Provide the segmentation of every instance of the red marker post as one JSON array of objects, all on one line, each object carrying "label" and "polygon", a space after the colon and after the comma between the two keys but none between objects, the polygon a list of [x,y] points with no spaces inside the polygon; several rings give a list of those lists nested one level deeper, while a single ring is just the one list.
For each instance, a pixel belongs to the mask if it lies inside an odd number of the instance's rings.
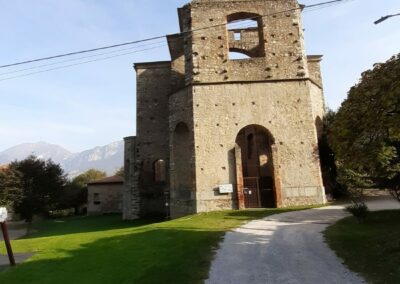
[{"label": "red marker post", "polygon": [[14,256],[12,250],[10,239],[8,233],[7,225],[6,223],[7,215],[7,211],[5,207],[0,207],[0,223],[4,240],[7,251],[8,256],[10,263],[11,266],[15,266],[16,265]]}]

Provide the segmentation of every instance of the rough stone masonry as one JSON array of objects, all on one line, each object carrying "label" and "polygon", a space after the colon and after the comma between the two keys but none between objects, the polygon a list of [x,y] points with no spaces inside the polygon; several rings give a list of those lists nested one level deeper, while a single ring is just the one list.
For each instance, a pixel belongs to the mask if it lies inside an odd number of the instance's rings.
[{"label": "rough stone masonry", "polygon": [[304,47],[304,39],[301,17],[302,7],[294,0],[194,0],[178,10],[181,33],[167,36],[172,61],[140,63],[134,65],[137,75],[137,136],[125,138],[125,166],[124,219],[134,219],[144,215],[165,215],[173,218],[199,212],[218,210],[317,204],[325,203],[325,196],[318,153],[318,141],[324,109],[323,90],[319,64],[322,56],[315,55],[307,56]]}]

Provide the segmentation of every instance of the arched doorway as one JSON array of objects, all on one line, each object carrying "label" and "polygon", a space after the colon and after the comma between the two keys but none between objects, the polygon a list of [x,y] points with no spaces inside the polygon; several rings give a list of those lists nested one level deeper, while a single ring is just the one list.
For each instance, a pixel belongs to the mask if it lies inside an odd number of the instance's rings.
[{"label": "arched doorway", "polygon": [[239,208],[267,208],[276,207],[277,203],[276,188],[275,183],[273,159],[273,147],[274,141],[272,136],[267,129],[259,125],[249,125],[240,130],[236,138],[236,146],[235,153],[236,159],[237,185],[239,204]]}]

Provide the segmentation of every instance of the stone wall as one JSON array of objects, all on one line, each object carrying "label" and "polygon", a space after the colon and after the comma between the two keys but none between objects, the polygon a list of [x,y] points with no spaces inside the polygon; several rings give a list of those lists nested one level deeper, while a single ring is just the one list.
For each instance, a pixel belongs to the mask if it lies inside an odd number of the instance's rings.
[{"label": "stone wall", "polygon": [[123,198],[123,220],[131,220],[138,219],[140,215],[140,195],[138,185],[139,174],[138,167],[136,164],[136,137],[133,136],[124,138],[124,181]]},{"label": "stone wall", "polygon": [[153,63],[147,63],[135,64],[137,75],[137,133],[135,165],[139,172],[138,187],[140,191],[141,215],[166,215],[165,202],[165,193],[169,188],[169,181],[158,183],[155,181],[154,170],[154,163],[158,160],[162,160],[169,164],[169,114],[168,107],[169,95],[171,91],[171,62],[157,62]]},{"label": "stone wall", "polygon": [[179,35],[170,35],[167,37],[169,49],[171,57],[171,92],[175,92],[184,87],[185,85],[185,62],[184,49],[185,45],[183,36]]},{"label": "stone wall", "polygon": [[169,105],[170,115],[169,120],[170,140],[170,155],[171,159],[170,170],[171,181],[170,200],[170,213],[173,218],[190,214],[197,212],[195,200],[196,200],[195,165],[193,134],[193,93],[192,87],[187,87],[171,95],[169,101]]},{"label": "stone wall", "polygon": [[310,79],[319,87],[322,89],[323,88],[321,72],[320,67],[320,63],[322,59],[322,55],[308,55],[307,58],[309,74]]},{"label": "stone wall", "polygon": [[[186,23],[185,28],[196,30],[185,39],[190,47],[185,50],[186,66],[186,82],[191,83],[250,81],[278,80],[304,78],[308,76],[307,59],[304,51],[303,32],[300,16],[299,6],[295,0],[275,1],[256,0],[254,1],[194,1],[185,9],[190,9],[190,19],[181,19],[181,23]],[[229,45],[232,41],[232,34],[227,32],[226,24],[230,19],[235,20],[258,16],[259,40],[263,51],[259,52],[258,56],[247,60],[229,60],[229,54],[230,48],[234,48],[241,43],[236,41],[231,47]],[[248,40],[245,35],[243,41]],[[187,13],[183,16],[188,17]]]},{"label": "stone wall", "polygon": [[273,157],[274,165],[279,176],[282,195],[282,206],[323,203],[323,187],[320,172],[317,140],[310,95],[311,81],[299,81],[285,82],[199,85],[194,87],[193,102],[194,106],[196,174],[197,194],[197,208],[198,212],[222,209],[230,209],[235,206],[236,194],[218,194],[216,190],[219,184],[236,184],[235,167],[233,156],[236,137],[241,129],[249,125],[260,125],[266,128],[274,138],[277,154]]},{"label": "stone wall", "polygon": [[94,215],[114,213],[122,213],[122,198],[124,185],[121,181],[121,183],[97,184],[88,184],[88,202],[87,213],[90,217],[90,215]]},{"label": "stone wall", "polygon": [[256,28],[249,28],[247,29],[238,29],[228,30],[228,45],[230,51],[234,51],[241,52],[251,57],[260,57],[264,55],[263,45],[261,45],[260,40],[259,30]]}]

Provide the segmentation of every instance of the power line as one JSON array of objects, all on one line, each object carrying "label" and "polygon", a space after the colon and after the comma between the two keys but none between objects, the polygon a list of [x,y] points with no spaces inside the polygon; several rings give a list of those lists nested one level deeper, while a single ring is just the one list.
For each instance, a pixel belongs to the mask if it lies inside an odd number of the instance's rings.
[{"label": "power line", "polygon": [[30,60],[0,66],[0,68],[4,68],[19,65],[31,63],[41,61],[53,59],[63,57],[80,54],[85,53],[93,52],[95,51],[113,48],[123,46],[130,45],[138,43],[150,41],[163,38],[166,36],[159,36],[157,37],[156,37],[140,40],[129,42],[117,44],[109,46],[102,47],[74,52],[52,56],[48,57]]},{"label": "power line", "polygon": [[[145,42],[151,41],[164,38],[169,35],[162,35],[150,38],[128,42],[117,44],[96,48],[67,53],[58,55],[41,58],[24,61],[13,63],[11,64],[1,65],[0,68],[5,68],[20,65],[32,63],[41,61],[54,59],[64,57],[91,52],[108,49]],[[254,20],[270,16],[291,12],[304,9],[309,9],[322,6],[329,6],[332,4],[338,4],[338,3],[347,1],[349,0],[333,0],[331,1],[327,1],[305,6],[302,6],[268,14],[247,18],[247,20]],[[209,29],[226,25],[226,23],[223,23],[191,30],[178,33],[175,35],[183,35]],[[241,20],[231,21],[230,23],[240,22]]]},{"label": "power line", "polygon": [[64,63],[68,62],[77,61],[84,59],[96,57],[109,54],[116,53],[123,51],[129,50],[136,49],[140,47],[149,46],[162,43],[165,41],[159,41],[153,43],[140,45],[123,49],[116,50],[97,54],[70,59],[61,61],[59,61],[47,64],[39,65],[27,68],[15,70],[10,72],[0,73],[0,76],[8,75],[30,70],[32,70],[55,65]]},{"label": "power line", "polygon": [[[48,64],[40,65],[32,67],[21,69],[15,70],[10,72],[0,73],[0,76],[8,75],[9,74],[13,74],[25,71],[37,69],[44,67],[51,66],[64,63],[73,61],[77,61],[88,58],[96,57],[108,54],[117,53],[122,51],[135,49],[139,47],[149,46],[165,42],[163,41],[157,41],[157,42],[140,45],[122,49],[87,56],[70,59],[62,61],[60,61]],[[253,24],[246,22],[249,20],[247,19],[243,20],[240,20],[234,21],[228,24],[234,23],[231,26],[231,28],[237,29],[241,28],[242,29],[250,28],[254,27]],[[326,6],[322,7],[317,7],[310,9],[304,12],[310,12],[325,8],[328,6],[332,6],[336,3],[332,3],[329,5],[327,4]],[[348,1],[355,1],[353,0],[345,0]]]},{"label": "power line", "polygon": [[325,4],[322,6],[318,5],[318,6],[313,5],[305,6],[304,14],[305,13],[312,12],[318,10],[327,8],[338,5],[338,4],[342,4],[346,2],[351,2],[356,0],[341,0],[343,1],[338,1],[342,3],[339,3],[334,1],[329,3],[329,2]]},{"label": "power line", "polygon": [[[301,5],[298,7],[280,11],[268,14],[266,14],[258,16],[251,17],[244,19],[235,20],[228,23],[229,24],[240,22],[244,20],[255,20],[266,17],[282,14],[295,11],[309,9],[318,7],[323,6],[333,6],[334,4],[338,4],[341,2],[353,1],[351,0],[334,0],[330,1],[322,2],[310,5]],[[226,23],[220,23],[222,24],[218,24],[206,27],[191,30],[178,33],[176,34],[181,34],[181,35],[185,34],[199,31],[222,26],[226,26]],[[227,3],[230,1],[226,1]]]},{"label": "power line", "polygon": [[86,61],[62,66],[43,70],[24,74],[16,76],[8,77],[1,79],[0,78],[0,82],[3,81],[24,77],[36,74],[52,71],[71,67],[89,63],[106,60],[122,56],[136,53],[154,49],[167,46],[164,44],[162,45],[161,45],[150,48],[125,53],[112,56]]}]

